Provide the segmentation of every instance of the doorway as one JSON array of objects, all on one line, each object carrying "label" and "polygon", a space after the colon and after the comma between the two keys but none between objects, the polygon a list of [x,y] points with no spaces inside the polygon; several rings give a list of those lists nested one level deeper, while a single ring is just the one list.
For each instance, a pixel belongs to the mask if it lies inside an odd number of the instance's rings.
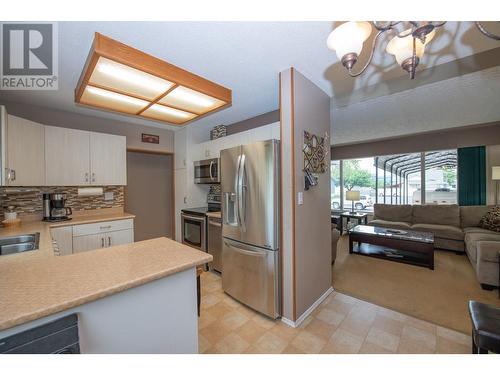
[{"label": "doorway", "polygon": [[173,155],[135,151],[127,151],[127,184],[125,196],[125,208],[126,212],[136,215],[135,222],[135,241],[164,237],[173,238],[175,233],[174,226],[174,180]]}]

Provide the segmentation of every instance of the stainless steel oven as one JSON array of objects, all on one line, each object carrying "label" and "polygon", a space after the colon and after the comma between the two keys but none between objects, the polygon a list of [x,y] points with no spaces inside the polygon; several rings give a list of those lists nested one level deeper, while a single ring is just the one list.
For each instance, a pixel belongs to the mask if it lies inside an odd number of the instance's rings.
[{"label": "stainless steel oven", "polygon": [[220,183],[219,162],[219,158],[214,158],[212,159],[202,160],[194,162],[194,182],[200,184],[216,184]]},{"label": "stainless steel oven", "polygon": [[184,212],[184,210],[181,214],[182,240],[182,243],[198,249],[202,251],[206,251],[206,218],[205,214],[201,215],[191,212]]}]

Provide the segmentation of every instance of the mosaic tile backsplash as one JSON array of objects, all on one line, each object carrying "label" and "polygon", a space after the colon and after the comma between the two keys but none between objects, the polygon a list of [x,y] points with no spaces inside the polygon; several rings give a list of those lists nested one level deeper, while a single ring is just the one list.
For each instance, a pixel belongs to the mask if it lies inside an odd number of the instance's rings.
[{"label": "mosaic tile backsplash", "polygon": [[[75,211],[84,210],[89,210],[107,208],[115,208],[124,206],[124,186],[104,186],[102,195],[94,196],[77,196],[78,187],[34,187],[26,188],[24,192],[11,192],[13,188],[0,188],[0,218],[3,219],[3,213],[7,206],[11,205],[16,207],[15,211],[19,214],[42,214],[42,193],[65,193],[67,196],[66,206],[71,208]],[[104,194],[111,191],[113,194],[113,200],[104,200]]]}]

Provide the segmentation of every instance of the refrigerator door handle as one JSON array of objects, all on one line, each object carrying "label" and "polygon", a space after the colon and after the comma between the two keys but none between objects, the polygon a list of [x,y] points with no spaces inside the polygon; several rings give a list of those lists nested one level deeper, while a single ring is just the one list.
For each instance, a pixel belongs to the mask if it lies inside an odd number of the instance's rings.
[{"label": "refrigerator door handle", "polygon": [[243,184],[243,180],[245,168],[245,154],[241,154],[240,160],[240,164],[238,174],[238,188],[237,192],[238,196],[238,214],[241,228],[244,233],[246,231],[245,222],[244,193],[244,188],[247,188]]},{"label": "refrigerator door handle", "polygon": [[239,175],[241,160],[241,155],[242,154],[238,155],[236,171],[235,176],[235,185],[236,203],[235,207],[236,213],[236,219],[238,226],[241,225],[241,221],[239,207]]}]

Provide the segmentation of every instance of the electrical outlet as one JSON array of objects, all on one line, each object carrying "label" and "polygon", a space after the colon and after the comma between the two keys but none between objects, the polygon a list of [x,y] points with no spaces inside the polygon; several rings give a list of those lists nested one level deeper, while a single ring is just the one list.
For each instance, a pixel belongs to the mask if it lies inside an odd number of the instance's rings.
[{"label": "electrical outlet", "polygon": [[107,201],[112,201],[114,198],[114,193],[112,192],[105,192],[104,195],[104,200]]},{"label": "electrical outlet", "polygon": [[303,205],[303,192],[298,192],[298,205]]}]

